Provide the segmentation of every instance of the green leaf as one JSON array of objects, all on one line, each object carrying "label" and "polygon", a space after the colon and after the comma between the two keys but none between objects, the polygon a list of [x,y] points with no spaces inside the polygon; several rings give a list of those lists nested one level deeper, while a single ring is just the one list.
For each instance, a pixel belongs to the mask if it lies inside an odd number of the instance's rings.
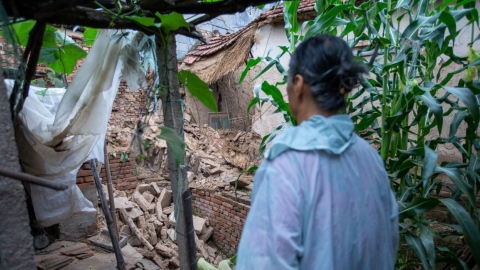
[{"label": "green leaf", "polygon": [[[149,17],[144,17],[132,16],[128,16],[130,17],[126,17],[126,18],[135,22],[146,27],[155,26],[155,18]],[[183,16],[182,17],[183,19]]]},{"label": "green leaf", "polygon": [[455,135],[461,123],[468,114],[468,112],[466,111],[460,111],[456,113],[453,120],[450,125],[450,128],[449,139],[452,139]]},{"label": "green leaf", "polygon": [[450,211],[456,219],[462,229],[463,235],[464,233],[465,240],[471,251],[475,261],[477,265],[480,265],[480,234],[474,222],[462,206],[458,204],[455,200],[447,198],[448,199],[441,199],[441,201]]},{"label": "green leaf", "polygon": [[249,112],[250,108],[259,102],[258,98],[256,96],[251,102],[248,107],[247,110],[247,117],[249,121]]},{"label": "green leaf", "polygon": [[473,118],[476,127],[479,123],[480,117],[480,113],[476,98],[474,94],[471,89],[467,88],[455,87],[442,87],[449,93],[454,95],[458,98],[465,104]]},{"label": "green leaf", "polygon": [[425,250],[420,239],[417,235],[410,233],[406,233],[404,236],[406,241],[420,259],[423,265],[424,269],[429,269],[428,263],[426,257]]},{"label": "green leaf", "polygon": [[209,88],[208,84],[203,81],[195,74],[190,71],[182,70],[177,74],[179,81],[183,83],[187,88],[192,95],[193,96],[198,98],[203,104],[216,113],[218,113],[218,109],[215,100],[213,96],[213,91]]},{"label": "green leaf", "polygon": [[181,139],[183,138],[179,137],[173,129],[166,127],[157,127],[161,130],[161,134],[155,137],[164,140],[168,143],[171,148],[176,162],[176,166],[179,167],[179,165],[183,162],[185,154],[185,142]]},{"label": "green leaf", "polygon": [[423,171],[422,174],[422,179],[425,191],[429,181],[429,180],[437,164],[436,163],[438,157],[438,153],[437,153],[425,145],[424,147],[425,153],[425,155],[422,164]]},{"label": "green leaf", "polygon": [[174,31],[180,28],[180,27],[184,27],[190,30],[190,29],[182,14],[181,14],[174,12],[170,14],[166,14],[164,15],[157,12],[154,14],[161,19],[161,28],[165,31],[166,35],[170,33],[170,31]]},{"label": "green leaf", "polygon": [[358,124],[355,124],[355,131],[362,131],[366,129],[372,125],[373,123],[380,115],[380,114],[375,112],[373,113],[368,115],[362,118]]},{"label": "green leaf", "polygon": [[261,62],[262,58],[258,57],[254,59],[249,59],[249,60],[246,67],[242,73],[237,87],[238,89],[240,86],[247,74],[250,69],[251,68],[255,66],[259,63]]},{"label": "green leaf", "polygon": [[[244,173],[248,172],[252,172],[258,169],[258,167],[256,166],[252,166],[254,167],[250,167],[247,171],[242,171],[237,178],[235,182],[235,188],[234,186],[235,194],[236,199],[237,197],[237,185],[240,178]],[[234,263],[235,262],[236,258],[236,254],[235,257],[231,259],[234,260],[232,263]]]},{"label": "green leaf", "polygon": [[439,134],[441,134],[443,125],[443,108],[439,102],[433,97],[428,89],[424,92],[424,94],[418,97],[424,102],[424,103],[433,113],[435,115],[436,123],[438,127]]},{"label": "green leaf", "polygon": [[88,46],[93,45],[99,30],[98,28],[83,27],[85,28],[84,35],[85,45]]},{"label": "green leaf", "polygon": [[351,5],[337,5],[325,13],[323,14],[319,14],[315,19],[313,24],[307,31],[305,35],[305,39],[306,39],[315,35],[328,32],[329,27],[330,27],[335,20],[336,16],[344,10],[351,8]]},{"label": "green leaf", "polygon": [[441,13],[437,13],[432,16],[429,17],[419,16],[417,20],[413,21],[404,31],[401,36],[407,39],[418,39],[418,31],[423,27],[425,27],[433,24],[439,17]]},{"label": "green leaf", "polygon": [[[29,20],[20,23],[16,23],[12,25],[14,32],[15,38],[16,38],[15,42],[18,42],[21,46],[26,46],[28,42],[29,36],[30,31],[32,30],[36,23],[37,22],[33,20]],[[9,35],[7,35],[5,31],[0,31],[0,34],[10,43],[14,42],[14,40],[11,40]]]},{"label": "green leaf", "polygon": [[435,260],[436,262],[435,253],[435,247],[433,238],[434,234],[430,231],[429,227],[421,223],[419,224],[420,232],[420,239],[425,249],[428,259],[429,262],[432,268],[432,269],[436,269],[435,266],[436,265]]},{"label": "green leaf", "polygon": [[71,74],[77,64],[77,60],[87,57],[87,52],[82,49],[73,39],[51,26],[47,26],[44,37],[44,43],[43,43],[40,55],[39,62],[46,64],[55,71],[59,73]]},{"label": "green leaf", "polygon": [[462,193],[466,194],[470,205],[476,209],[476,201],[473,187],[463,178],[461,173],[459,169],[455,168],[448,168],[442,167],[437,165],[434,170],[434,173],[445,173],[452,181],[455,185]]},{"label": "green leaf", "polygon": [[409,204],[403,209],[399,211],[399,221],[402,221],[403,219],[415,216],[415,214],[420,214],[428,211],[434,208],[440,204],[440,202],[438,199],[431,197],[427,198],[419,197],[415,197],[410,204]]},{"label": "green leaf", "polygon": [[300,3],[300,1],[284,1],[284,10],[283,8],[285,27],[285,31],[288,39],[290,43],[290,51],[293,51],[296,42],[295,35],[299,30],[299,27],[297,19],[297,10]]}]

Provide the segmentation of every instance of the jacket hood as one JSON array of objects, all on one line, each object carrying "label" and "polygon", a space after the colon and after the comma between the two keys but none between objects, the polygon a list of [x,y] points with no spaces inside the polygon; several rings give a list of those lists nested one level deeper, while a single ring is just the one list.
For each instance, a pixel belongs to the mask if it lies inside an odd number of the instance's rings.
[{"label": "jacket hood", "polygon": [[340,154],[348,148],[354,141],[357,136],[354,132],[354,124],[348,115],[337,115],[326,117],[320,115],[316,115],[311,117],[308,121],[304,121],[300,126],[286,128],[281,135],[275,139],[270,147],[265,154],[266,160],[272,160],[284,152],[290,150],[304,151],[319,150],[323,150],[333,154]]}]

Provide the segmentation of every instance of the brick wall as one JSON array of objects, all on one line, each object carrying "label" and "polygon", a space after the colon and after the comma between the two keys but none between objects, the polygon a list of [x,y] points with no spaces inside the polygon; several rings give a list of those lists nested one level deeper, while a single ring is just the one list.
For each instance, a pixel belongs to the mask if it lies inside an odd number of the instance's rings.
[{"label": "brick wall", "polygon": [[250,198],[247,196],[240,196],[238,201],[235,200],[235,195],[225,192],[216,192],[215,190],[193,189],[192,191],[192,206],[194,214],[203,218],[208,219],[211,225],[214,229],[213,240],[217,247],[228,256],[232,256],[236,254],[247,214],[250,209]]},{"label": "brick wall", "polygon": [[[139,183],[143,180],[141,177],[134,175],[135,167],[134,162],[132,162],[133,158],[134,158],[133,154],[129,154],[129,161],[120,162],[121,152],[116,152],[116,158],[109,153],[109,159],[112,182],[113,187],[118,190],[134,190]],[[85,162],[82,166],[78,172],[76,182],[80,189],[89,188],[95,186],[92,172],[90,166],[88,162]],[[105,166],[102,166],[100,173],[100,176],[102,180],[102,183],[106,183],[106,179]]]}]

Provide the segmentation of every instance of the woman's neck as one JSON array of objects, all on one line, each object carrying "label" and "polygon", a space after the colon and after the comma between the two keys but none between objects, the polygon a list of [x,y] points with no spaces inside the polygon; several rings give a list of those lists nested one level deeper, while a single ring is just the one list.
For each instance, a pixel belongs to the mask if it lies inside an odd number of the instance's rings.
[{"label": "woman's neck", "polygon": [[312,116],[319,115],[326,117],[330,117],[330,116],[338,114],[338,111],[326,111],[319,108],[315,106],[314,108],[310,107],[311,108],[305,108],[300,112],[299,113],[296,120],[297,120],[297,125],[299,125],[304,121],[308,121]]}]

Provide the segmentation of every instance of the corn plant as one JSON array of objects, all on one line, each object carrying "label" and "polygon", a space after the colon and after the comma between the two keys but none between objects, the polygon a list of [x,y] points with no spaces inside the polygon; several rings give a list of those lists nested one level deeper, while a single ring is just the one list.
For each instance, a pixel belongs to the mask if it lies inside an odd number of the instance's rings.
[{"label": "corn plant", "polygon": [[[479,16],[473,0],[457,1],[447,0],[437,4],[433,1],[419,0],[399,0],[367,1],[355,7],[355,1],[317,0],[315,8],[319,15],[312,21],[307,21],[300,27],[296,18],[297,1],[284,2],[285,29],[290,45],[281,47],[281,54],[270,56],[273,48],[263,57],[250,59],[239,83],[243,81],[249,69],[264,60],[267,64],[254,80],[274,66],[284,76],[282,81],[273,85],[263,82],[255,86],[255,97],[248,108],[269,102],[278,109],[273,113],[281,113],[285,121],[264,138],[260,147],[259,156],[265,149],[267,144],[277,136],[285,126],[296,124],[278,86],[286,83],[288,71],[280,63],[280,58],[293,53],[298,42],[314,35],[327,33],[344,38],[352,49],[361,41],[371,41],[367,47],[357,52],[357,57],[366,63],[371,75],[361,79],[361,87],[348,98],[348,106],[344,112],[349,114],[354,122],[356,133],[378,147],[390,179],[390,184],[399,204],[399,225],[402,243],[397,256],[396,269],[420,265],[427,269],[436,269],[437,263],[444,263],[462,269],[468,269],[475,264],[480,265],[480,216],[476,201],[480,190],[479,137],[476,132],[480,118],[479,104],[480,86],[478,71],[480,60],[477,53],[471,47],[480,37],[473,37],[474,29],[479,27]],[[453,228],[456,232],[440,234],[430,230],[431,221],[424,214],[441,204],[448,208],[448,219],[454,216],[458,224],[444,224]],[[462,235],[471,253],[471,257],[459,258],[454,247],[435,246],[434,238],[452,234]],[[468,57],[456,56],[453,49],[459,32],[458,22],[465,18],[469,21],[466,27],[471,31],[470,52]],[[452,143],[462,156],[462,162],[438,162],[438,146]],[[444,69],[454,63],[462,67],[445,75]],[[450,190],[451,198],[441,199],[437,197],[442,190]],[[454,183],[453,187],[448,186],[439,178],[441,174],[446,176]],[[457,131],[462,123],[466,124],[466,136],[461,136]],[[448,137],[441,137],[446,124],[451,125]],[[452,76],[463,72],[465,77],[453,83]],[[402,31],[399,24],[402,20],[408,22],[408,26]],[[440,56],[447,57],[446,61],[437,68]],[[444,117],[454,115],[452,123],[447,123]],[[369,53],[373,59],[367,60],[361,56]],[[262,91],[267,97],[260,97]]]}]

